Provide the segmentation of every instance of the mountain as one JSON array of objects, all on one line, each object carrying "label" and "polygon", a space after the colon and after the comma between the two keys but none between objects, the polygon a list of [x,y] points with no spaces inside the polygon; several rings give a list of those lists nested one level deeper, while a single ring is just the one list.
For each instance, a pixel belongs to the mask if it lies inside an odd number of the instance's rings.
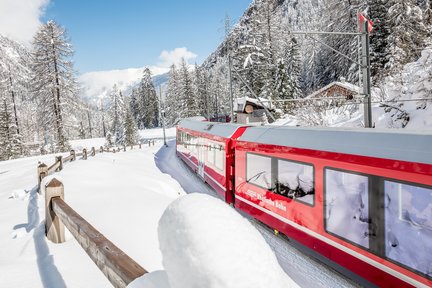
[{"label": "mountain", "polygon": [[21,44],[4,36],[0,35],[0,72],[3,75],[10,73],[14,74],[14,76],[19,75],[20,81],[30,78],[30,72],[29,65],[31,57],[30,53],[27,48]]},{"label": "mountain", "polygon": [[[85,73],[79,76],[78,79],[82,87],[83,96],[88,99],[97,99],[106,97],[110,92],[115,83],[124,95],[129,95],[133,87],[137,85],[142,77],[144,67],[141,68],[133,68],[113,70],[90,72]],[[156,68],[151,68],[153,75],[153,81],[155,86],[157,87],[164,84],[168,79],[168,75],[164,69],[160,69]]]}]

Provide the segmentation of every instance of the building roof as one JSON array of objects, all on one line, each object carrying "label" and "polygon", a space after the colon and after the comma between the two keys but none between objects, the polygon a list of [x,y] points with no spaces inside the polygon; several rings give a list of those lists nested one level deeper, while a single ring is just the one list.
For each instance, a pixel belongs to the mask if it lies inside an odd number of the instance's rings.
[{"label": "building roof", "polygon": [[260,101],[259,101],[255,98],[253,98],[246,96],[244,97],[239,97],[235,99],[234,100],[234,111],[243,113],[246,106],[246,105],[251,104],[261,109],[264,109],[263,104],[267,109],[271,110],[274,110],[274,107],[268,99],[259,97]]},{"label": "building roof", "polygon": [[304,98],[315,98],[319,96],[319,95],[323,93],[327,90],[334,86],[338,86],[350,91],[354,93],[352,94],[359,94],[361,93],[361,89],[359,86],[343,81],[335,81],[325,86],[309,95]]}]

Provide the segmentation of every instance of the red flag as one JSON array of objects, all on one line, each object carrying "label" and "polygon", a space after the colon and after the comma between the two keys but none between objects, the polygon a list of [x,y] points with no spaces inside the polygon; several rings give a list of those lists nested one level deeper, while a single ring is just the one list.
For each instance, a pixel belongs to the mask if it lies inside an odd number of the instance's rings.
[{"label": "red flag", "polygon": [[359,13],[358,16],[359,28],[360,32],[363,32],[363,26],[366,21],[368,21],[368,32],[370,33],[373,29],[373,23],[372,21],[367,19],[362,13]]}]

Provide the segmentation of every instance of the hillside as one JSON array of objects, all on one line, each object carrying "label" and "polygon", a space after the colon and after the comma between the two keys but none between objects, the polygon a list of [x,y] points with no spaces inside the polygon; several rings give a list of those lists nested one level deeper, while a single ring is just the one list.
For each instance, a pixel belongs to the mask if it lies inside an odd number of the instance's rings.
[{"label": "hillside", "polygon": [[[360,11],[374,22],[370,40],[371,66],[373,89],[373,114],[375,127],[418,129],[431,129],[431,73],[430,69],[431,17],[429,1],[353,1],[343,2],[330,0],[310,1],[264,0],[254,0],[226,38],[204,62],[202,67],[210,76],[214,82],[221,82],[226,88],[229,82],[227,69],[228,65],[227,55],[231,53],[233,65],[233,89],[234,97],[240,97],[258,95],[275,103],[285,116],[278,122],[289,125],[338,126],[363,126],[363,106],[356,103],[349,103],[343,107],[331,108],[316,102],[307,102],[309,105],[291,105],[283,100],[303,98],[329,84],[342,78],[356,85],[360,76],[358,66],[353,63],[359,60],[357,38],[352,36],[322,35],[307,36],[289,33],[293,31],[357,32],[357,13]],[[329,47],[349,57],[351,61],[333,51]],[[222,93],[226,95],[230,92],[225,88]],[[218,93],[210,88],[209,94]]]}]

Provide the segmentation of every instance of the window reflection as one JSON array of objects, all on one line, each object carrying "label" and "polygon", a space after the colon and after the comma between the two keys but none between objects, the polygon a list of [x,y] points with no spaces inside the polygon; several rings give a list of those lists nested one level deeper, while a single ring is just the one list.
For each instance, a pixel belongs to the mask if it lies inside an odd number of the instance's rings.
[{"label": "window reflection", "polygon": [[247,182],[257,185],[268,190],[274,190],[274,185],[273,187],[272,182],[271,175],[272,177],[271,168],[271,164],[272,158],[248,153],[246,159],[247,166],[246,170],[247,174]]},{"label": "window reflection", "polygon": [[308,204],[313,205],[314,203],[314,179],[313,166],[293,162],[284,160],[278,160],[278,173],[277,182],[278,188],[277,193],[278,193],[289,198],[295,199]]},{"label": "window reflection", "polygon": [[432,264],[431,260],[432,250],[432,189],[425,188],[411,185],[398,183],[390,181],[385,181],[385,217],[386,237],[385,242],[386,256],[396,261],[430,276],[432,276]]},{"label": "window reflection", "polygon": [[368,184],[369,180],[367,176],[338,171],[334,170],[326,169],[325,176],[325,185],[326,199],[325,204],[326,230],[348,240],[364,247],[369,248],[369,221]]}]

